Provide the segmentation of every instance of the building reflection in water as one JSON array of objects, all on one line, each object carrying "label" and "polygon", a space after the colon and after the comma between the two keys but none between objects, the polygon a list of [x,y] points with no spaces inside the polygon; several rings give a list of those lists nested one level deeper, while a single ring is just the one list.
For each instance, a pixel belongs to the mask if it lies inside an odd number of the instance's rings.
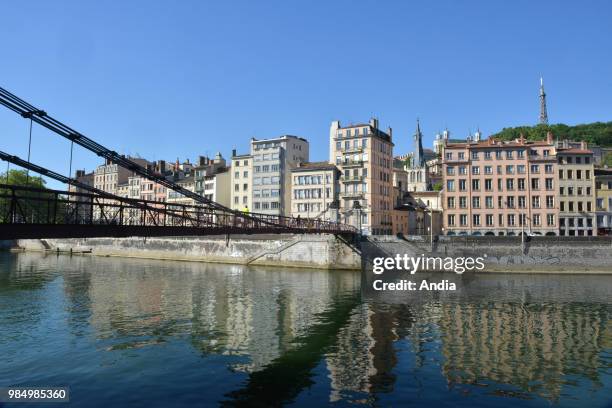
[{"label": "building reflection in water", "polygon": [[[464,387],[497,395],[523,397],[537,396],[558,402],[565,386],[571,386],[573,381],[589,381],[593,390],[603,386],[601,379],[602,367],[610,364],[609,352],[612,347],[610,292],[610,277],[586,277],[546,284],[548,277],[525,277],[518,283],[503,276],[482,278],[456,297],[432,299],[420,304],[386,303],[359,300],[359,274],[352,272],[305,271],[182,262],[168,262],[111,258],[52,256],[20,254],[12,271],[13,290],[44,285],[61,275],[71,331],[77,335],[90,331],[105,352],[154,346],[170,341],[185,341],[201,354],[228,356],[228,368],[249,375],[244,388],[228,395],[230,400],[243,401],[276,391],[278,402],[292,400],[315,379],[314,367],[322,363],[325,369],[330,403],[348,398],[358,402],[371,403],[377,395],[391,394],[397,390],[400,373],[411,372],[416,377],[432,367],[444,380],[448,391]],[[410,354],[413,366],[406,368],[402,353]],[[298,365],[291,374],[292,363]]]}]

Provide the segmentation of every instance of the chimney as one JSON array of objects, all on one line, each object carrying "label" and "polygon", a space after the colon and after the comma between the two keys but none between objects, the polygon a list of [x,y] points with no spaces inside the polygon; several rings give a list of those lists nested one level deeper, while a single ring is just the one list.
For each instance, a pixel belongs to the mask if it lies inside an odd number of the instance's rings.
[{"label": "chimney", "polygon": [[378,119],[374,118],[371,118],[369,122],[370,126],[374,128],[374,129],[378,129]]},{"label": "chimney", "polygon": [[553,133],[549,130],[547,133],[546,138],[546,142],[549,144],[553,144]]},{"label": "chimney", "polygon": [[387,132],[390,137],[392,137],[392,128],[390,127],[388,127],[388,132]]},{"label": "chimney", "polygon": [[159,160],[159,170],[162,174],[166,172],[166,164],[165,160]]},{"label": "chimney", "polygon": [[232,157],[235,157],[236,155],[236,149],[232,149]]},{"label": "chimney", "polygon": [[83,177],[85,174],[85,170],[77,170],[75,176],[78,180],[79,177]]},{"label": "chimney", "polygon": [[583,150],[587,150],[587,142],[583,140],[583,141],[580,142],[580,148]]}]

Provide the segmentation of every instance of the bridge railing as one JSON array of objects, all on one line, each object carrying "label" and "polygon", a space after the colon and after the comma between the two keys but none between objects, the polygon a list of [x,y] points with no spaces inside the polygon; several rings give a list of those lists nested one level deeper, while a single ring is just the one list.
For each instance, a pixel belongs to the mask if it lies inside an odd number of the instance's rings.
[{"label": "bridge railing", "polygon": [[94,194],[75,191],[64,191],[0,184],[0,223],[9,224],[51,224],[74,225],[96,225],[201,228],[232,231],[243,230],[250,233],[256,232],[335,233],[356,233],[354,227],[343,224],[314,219],[304,219],[257,213],[243,213],[212,208],[208,206],[142,200],[117,197],[113,199]]}]

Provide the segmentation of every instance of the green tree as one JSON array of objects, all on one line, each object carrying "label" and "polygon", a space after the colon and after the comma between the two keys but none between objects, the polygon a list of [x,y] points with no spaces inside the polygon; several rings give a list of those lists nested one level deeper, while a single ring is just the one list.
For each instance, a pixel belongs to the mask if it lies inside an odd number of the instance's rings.
[{"label": "green tree", "polygon": [[50,192],[32,191],[20,189],[13,189],[9,186],[23,187],[46,190],[46,182],[42,177],[28,174],[26,170],[11,170],[0,173],[0,222],[20,222],[43,223],[50,222],[55,214],[55,220],[61,218],[64,206],[58,203],[56,195]]},{"label": "green tree", "polygon": [[555,138],[561,140],[566,139],[576,141],[585,141],[590,144],[605,147],[612,147],[612,122],[593,122],[595,123],[582,124],[571,126],[560,124],[545,125],[541,124],[533,126],[522,126],[506,128],[491,136],[500,140],[512,140],[520,137],[522,133],[527,140],[544,140],[548,131],[552,132]]},{"label": "green tree", "polygon": [[442,183],[438,182],[433,185],[433,190],[436,191],[441,191],[443,187]]}]

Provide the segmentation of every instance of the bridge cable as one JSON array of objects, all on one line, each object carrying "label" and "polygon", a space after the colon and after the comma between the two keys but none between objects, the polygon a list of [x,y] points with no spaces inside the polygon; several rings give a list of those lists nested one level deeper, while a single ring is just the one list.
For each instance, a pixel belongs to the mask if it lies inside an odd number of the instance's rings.
[{"label": "bridge cable", "polygon": [[[29,134],[28,151],[27,162],[30,163],[31,153],[32,132],[33,124],[33,122],[31,116],[30,119]],[[26,186],[30,185],[29,184],[29,169],[27,169],[26,172]]]},{"label": "bridge cable", "polygon": [[73,155],[73,151],[74,141],[71,141],[70,155],[69,166],[68,178],[72,177],[72,167]]}]

